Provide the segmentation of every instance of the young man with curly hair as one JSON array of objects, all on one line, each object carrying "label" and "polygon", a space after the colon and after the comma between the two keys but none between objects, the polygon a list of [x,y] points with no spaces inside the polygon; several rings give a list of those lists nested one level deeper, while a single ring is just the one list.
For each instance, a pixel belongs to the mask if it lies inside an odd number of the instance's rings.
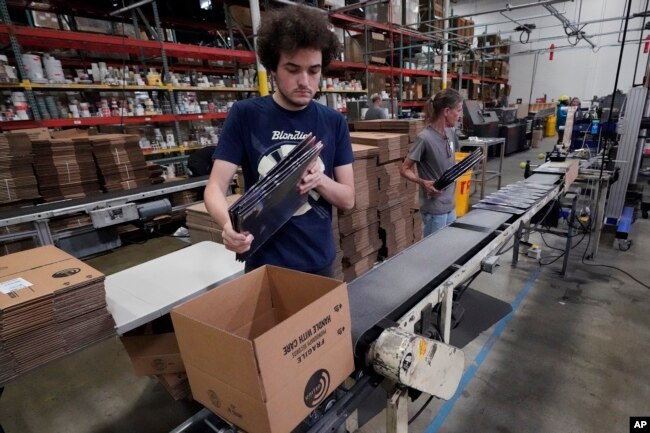
[{"label": "young man with curly hair", "polygon": [[238,165],[242,167],[245,185],[250,187],[310,132],[325,144],[318,161],[308,168],[299,185],[299,192],[310,195],[307,204],[296,212],[291,219],[246,261],[246,271],[268,264],[331,277],[335,250],[331,224],[332,206],[346,210],[354,207],[353,159],[347,123],[342,115],[336,111],[312,100],[319,88],[322,72],[340,51],[340,43],[332,31],[324,13],[316,9],[298,5],[270,11],[258,29],[257,50],[260,61],[271,74],[277,85],[274,95],[239,101],[234,104],[226,119],[218,145],[213,156],[215,161],[205,192],[205,203],[211,215],[223,229],[223,236],[225,248],[241,254],[250,248],[253,235],[234,231],[228,216],[225,194]]}]

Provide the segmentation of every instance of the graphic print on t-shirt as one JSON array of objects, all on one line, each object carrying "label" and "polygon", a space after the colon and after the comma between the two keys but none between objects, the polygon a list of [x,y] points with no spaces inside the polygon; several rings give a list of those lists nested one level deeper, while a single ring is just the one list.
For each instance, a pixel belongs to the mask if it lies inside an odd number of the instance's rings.
[{"label": "graphic print on t-shirt", "polygon": [[[281,138],[285,140],[274,146],[268,149],[266,153],[260,157],[257,168],[260,178],[264,177],[282,158],[286,157],[289,153],[298,143],[286,140],[287,138],[292,139],[302,136],[301,140],[307,135],[297,131],[293,134],[280,131],[273,131],[273,137]],[[293,214],[299,216],[304,214],[312,208],[312,204],[316,204],[320,197],[320,194],[314,190],[309,191],[309,200]],[[318,160],[318,167],[322,173],[325,167],[319,155]]]}]

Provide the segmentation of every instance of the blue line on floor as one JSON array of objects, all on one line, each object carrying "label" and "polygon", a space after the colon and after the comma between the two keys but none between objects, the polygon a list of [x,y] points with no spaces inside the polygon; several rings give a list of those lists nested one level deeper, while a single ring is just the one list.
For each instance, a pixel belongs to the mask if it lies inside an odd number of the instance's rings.
[{"label": "blue line on floor", "polygon": [[532,287],[539,276],[539,271],[535,271],[531,275],[512,303],[511,304],[511,312],[498,322],[493,332],[475,358],[472,364],[465,372],[462,377],[455,395],[449,400],[445,402],[432,422],[428,427],[425,433],[436,433],[440,428],[450,414],[459,398],[467,385],[474,376],[492,349],[497,340],[529,291]]}]

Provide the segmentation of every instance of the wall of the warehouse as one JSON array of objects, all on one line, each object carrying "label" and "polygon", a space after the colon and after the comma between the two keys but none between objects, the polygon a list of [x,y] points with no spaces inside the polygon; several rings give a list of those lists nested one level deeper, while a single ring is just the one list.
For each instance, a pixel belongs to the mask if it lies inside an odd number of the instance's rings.
[{"label": "wall of the warehouse", "polygon": [[[501,32],[501,38],[510,38],[514,41],[511,48],[509,80],[512,87],[509,102],[514,103],[518,97],[525,103],[529,101],[532,85],[532,102],[546,94],[549,101],[556,100],[561,95],[577,96],[583,100],[590,100],[595,96],[603,96],[613,93],[622,37],[623,21],[619,20],[589,24],[583,29],[596,45],[594,51],[584,40],[571,48],[556,48],[553,61],[549,59],[548,50],[539,54],[536,71],[534,72],[535,54],[525,53],[530,50],[548,49],[552,43],[557,47],[568,47],[569,43],[559,20],[540,5],[504,13],[523,24],[534,23],[538,27],[530,35],[530,42],[526,44],[519,43],[520,32],[512,32],[517,25],[499,13],[472,16],[476,25],[475,34]],[[629,21],[628,30],[618,85],[618,89],[626,94],[634,83],[641,83],[646,70],[648,54],[643,54],[643,44],[650,31],[641,32],[644,18],[634,18]],[[620,17],[624,17],[627,0],[576,0],[552,5],[573,23]],[[533,4],[534,0],[505,1],[501,0],[458,0],[450,4],[454,16],[506,8],[506,2],[512,5]],[[631,15],[645,10],[649,0],[632,0]],[[634,79],[635,64],[640,49],[638,68]],[[617,32],[611,35],[597,35],[610,32]],[[639,45],[640,34],[644,41]]]}]

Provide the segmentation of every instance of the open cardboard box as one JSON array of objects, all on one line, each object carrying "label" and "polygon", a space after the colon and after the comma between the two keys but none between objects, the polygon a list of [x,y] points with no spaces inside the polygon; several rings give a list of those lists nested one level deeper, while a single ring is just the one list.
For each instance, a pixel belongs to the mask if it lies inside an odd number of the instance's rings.
[{"label": "open cardboard box", "polygon": [[346,284],[336,280],[266,265],[214,289],[175,308],[171,313],[174,327],[194,398],[218,415],[250,433],[288,433],[344,381],[354,368],[350,328],[350,315]]}]

